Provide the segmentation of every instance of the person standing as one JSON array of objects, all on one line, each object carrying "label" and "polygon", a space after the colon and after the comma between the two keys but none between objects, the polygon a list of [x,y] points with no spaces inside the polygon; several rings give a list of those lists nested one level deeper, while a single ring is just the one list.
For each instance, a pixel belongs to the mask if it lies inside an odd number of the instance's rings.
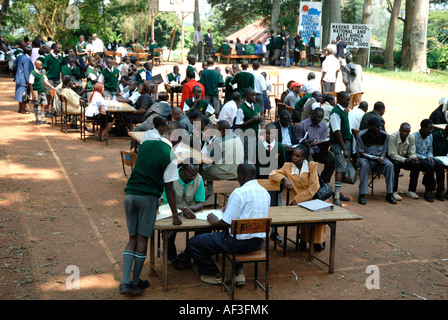
[{"label": "person standing", "polygon": [[[171,133],[182,128],[178,122],[171,122],[166,127],[164,139],[144,141],[140,146],[138,156],[134,168],[125,188],[124,205],[128,229],[129,239],[123,253],[123,269],[122,280],[119,286],[119,293],[128,296],[134,296],[140,294],[149,286],[149,281],[139,279],[146,257],[148,238],[153,236],[154,232],[153,228],[157,215],[159,200],[165,190],[166,197],[173,216],[172,221],[174,225],[182,225],[182,220],[178,213],[176,202],[176,195],[173,183],[179,179],[177,166],[178,161],[172,150],[172,146],[180,142],[173,139],[176,135]],[[131,270],[134,271],[131,279]]]},{"label": "person standing", "polygon": [[[48,80],[51,85],[56,88],[61,82],[62,58],[60,54],[61,49],[61,45],[58,43],[53,43],[51,47],[52,52],[45,57],[45,60],[43,65],[43,69],[45,69]],[[50,94],[49,87],[46,87],[47,89],[46,93],[48,102],[51,97]]]},{"label": "person standing", "polygon": [[211,29],[208,29],[207,35],[206,33],[204,37],[205,43],[205,57],[206,59],[211,58],[213,57],[213,53],[214,43],[213,37],[211,33]]},{"label": "person standing", "polygon": [[236,91],[237,89],[240,93],[242,97],[243,95],[244,97],[245,89],[250,88],[254,89],[255,87],[255,78],[253,74],[249,71],[248,70],[249,64],[247,60],[243,60],[241,64],[241,66],[242,70],[240,72],[236,73],[231,83],[235,88]]},{"label": "person standing", "polygon": [[121,76],[119,70],[113,66],[113,59],[110,57],[106,57],[105,61],[107,66],[101,72],[98,81],[104,84],[104,92],[103,94],[105,98],[107,98],[115,95],[119,95],[119,83]]},{"label": "person standing", "polygon": [[201,62],[203,58],[203,35],[201,31],[201,27],[199,26],[198,25],[197,30],[195,30],[193,34],[194,54],[197,59],[198,62]]},{"label": "person standing", "polygon": [[103,53],[105,49],[103,41],[100,39],[96,33],[92,34],[92,55],[94,55],[96,53]]},{"label": "person standing", "polygon": [[337,74],[340,70],[340,64],[338,60],[335,56],[335,52],[334,52],[333,48],[329,47],[327,49],[327,54],[326,58],[322,64],[322,74],[321,78],[322,94],[329,92],[336,92],[336,86]]},{"label": "person standing", "polygon": [[336,57],[340,63],[341,66],[345,64],[344,59],[345,57],[344,46],[345,48],[344,44],[339,36],[337,36],[336,39]]},{"label": "person standing", "polygon": [[204,86],[205,92],[205,99],[215,110],[215,115],[217,116],[221,109],[221,100],[219,96],[219,88],[224,86],[224,81],[222,76],[219,70],[213,68],[214,64],[214,59],[210,57],[206,59],[208,68],[202,71],[199,82]]},{"label": "person standing", "polygon": [[315,45],[315,41],[316,31],[315,33],[314,31],[309,40],[309,61],[308,65],[313,67],[315,66],[314,63]]},{"label": "person standing", "polygon": [[347,64],[341,67],[342,77],[343,82],[346,87],[346,91],[350,93],[351,96],[349,105],[349,109],[352,110],[354,106],[358,106],[361,101],[363,92],[362,85],[363,77],[362,66],[358,64],[352,63],[352,55],[347,55],[346,60]]},{"label": "person standing", "polygon": [[23,100],[23,96],[26,91],[28,87],[29,80],[30,74],[34,68],[33,64],[31,61],[30,57],[32,53],[32,47],[25,47],[24,51],[25,53],[21,55],[17,59],[17,70],[14,78],[14,82],[16,83],[15,95],[15,99],[19,104],[19,108],[18,112],[24,114],[28,114],[29,112],[26,108],[26,101]]},{"label": "person standing", "polygon": [[85,40],[85,39],[84,35],[80,35],[79,38],[80,41],[76,44],[76,52],[77,56],[82,58],[85,62],[86,61],[88,56],[88,52],[86,51],[88,43]]}]

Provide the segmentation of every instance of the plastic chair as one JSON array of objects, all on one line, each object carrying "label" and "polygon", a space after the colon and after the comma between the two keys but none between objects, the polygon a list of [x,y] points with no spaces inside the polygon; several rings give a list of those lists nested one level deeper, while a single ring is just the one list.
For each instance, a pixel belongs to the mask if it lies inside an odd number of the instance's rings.
[{"label": "plastic chair", "polygon": [[[233,237],[232,248],[232,253],[223,253],[222,272],[223,278],[225,278],[225,270],[226,260],[230,260],[232,272],[231,281],[231,287],[228,286],[224,280],[221,285],[222,291],[226,290],[231,295],[231,299],[234,300],[235,276],[234,276],[237,262],[238,264],[254,263],[254,290],[260,287],[265,293],[265,299],[268,300],[269,296],[269,236],[272,218],[259,218],[255,219],[238,219],[232,220],[231,228]],[[237,235],[255,233],[261,233],[261,232],[265,233],[264,248],[244,254],[236,254],[236,247]],[[258,279],[258,263],[265,263],[265,282],[264,287]]]}]

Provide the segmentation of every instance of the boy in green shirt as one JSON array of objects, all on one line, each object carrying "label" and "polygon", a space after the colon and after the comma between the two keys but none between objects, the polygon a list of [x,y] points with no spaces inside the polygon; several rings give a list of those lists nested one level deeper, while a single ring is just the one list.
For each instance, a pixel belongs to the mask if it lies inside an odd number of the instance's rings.
[{"label": "boy in green shirt", "polygon": [[95,58],[91,56],[90,56],[86,59],[88,59],[88,66],[86,72],[86,76],[87,82],[85,87],[84,90],[87,94],[87,101],[90,101],[90,97],[92,93],[94,86],[98,79],[99,75],[99,73],[97,67],[97,63]]},{"label": "boy in green shirt", "polygon": [[[34,64],[35,68],[30,74],[29,82],[30,92],[32,92],[33,98],[34,110],[36,125],[43,124],[48,124],[45,119],[45,111],[48,106],[48,102],[46,96],[45,86],[48,86],[51,90],[55,89],[49,82],[47,78],[46,73],[42,66],[42,62],[40,60],[36,60]],[[39,121],[39,113],[41,116],[41,121]],[[37,96],[35,95],[37,91]]]},{"label": "boy in green shirt", "polygon": [[210,106],[209,102],[204,99],[202,99],[202,88],[199,86],[194,86],[193,89],[193,98],[187,99],[185,100],[184,104],[184,108],[183,110],[185,114],[186,112],[190,110],[195,109],[199,111],[203,114],[209,116],[210,116],[216,111]]},{"label": "boy in green shirt", "polygon": [[110,97],[114,95],[119,95],[119,83],[121,76],[119,70],[113,66],[113,59],[110,57],[106,57],[105,61],[106,63],[106,68],[103,69],[99,77],[98,82],[104,83],[104,90],[103,97]]},{"label": "boy in green shirt", "polygon": [[[51,47],[53,52],[45,56],[45,60],[43,64],[43,69],[45,69],[47,78],[49,82],[53,87],[57,87],[61,82],[62,55],[60,55],[61,47],[60,43],[53,43]],[[48,102],[50,99],[50,92],[47,88],[46,93]]]},{"label": "boy in green shirt", "polygon": [[236,74],[231,82],[234,87],[236,87],[235,89],[239,91],[242,97],[244,94],[246,88],[250,88],[254,89],[255,87],[255,80],[254,75],[250,72],[247,71],[248,67],[249,67],[249,63],[247,60],[243,60],[241,64],[242,71],[237,73]]}]

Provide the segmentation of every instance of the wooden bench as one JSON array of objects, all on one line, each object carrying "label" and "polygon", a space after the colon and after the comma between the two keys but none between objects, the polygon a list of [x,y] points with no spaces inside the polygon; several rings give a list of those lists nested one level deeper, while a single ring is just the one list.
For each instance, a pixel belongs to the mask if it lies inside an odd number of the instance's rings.
[{"label": "wooden bench", "polygon": [[226,59],[228,65],[230,62],[230,60],[239,59],[252,61],[251,60],[261,59],[265,56],[261,55],[232,55],[232,54],[225,56],[227,55],[223,55],[220,53],[215,54],[215,56],[219,58],[218,62],[222,57],[223,60]]}]

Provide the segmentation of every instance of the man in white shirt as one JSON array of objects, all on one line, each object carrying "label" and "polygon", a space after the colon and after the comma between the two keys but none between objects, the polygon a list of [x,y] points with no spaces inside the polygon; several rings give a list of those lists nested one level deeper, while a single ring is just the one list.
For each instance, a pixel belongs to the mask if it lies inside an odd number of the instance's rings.
[{"label": "man in white shirt", "polygon": [[232,100],[228,101],[223,107],[220,113],[219,114],[218,121],[220,121],[224,120],[228,122],[231,127],[233,126],[238,109],[238,105],[240,104],[241,99],[241,95],[238,91],[234,91],[232,95]]},{"label": "man in white shirt", "polygon": [[93,35],[92,33],[92,46],[93,54],[97,53],[98,52],[104,52],[104,46],[103,42],[98,36],[95,32]]},{"label": "man in white shirt", "polygon": [[123,59],[127,56],[127,51],[123,43],[121,43],[115,52],[121,54],[121,58],[119,55],[115,55],[117,64],[120,64]]},{"label": "man in white shirt", "polygon": [[[252,65],[253,70],[252,73],[254,76],[254,89],[256,93],[256,101],[255,103],[259,106],[259,110],[260,114],[264,114],[264,104],[263,93],[267,90],[266,81],[264,77],[259,70],[260,66],[260,64],[258,61],[254,61]],[[263,126],[262,122],[261,125]]]},{"label": "man in white shirt", "polygon": [[[213,260],[213,257],[217,254],[225,252],[232,253],[232,245],[233,237],[230,228],[233,219],[246,219],[267,218],[270,205],[270,195],[263,187],[259,185],[256,179],[256,166],[252,164],[240,164],[237,169],[238,181],[241,187],[234,190],[229,197],[228,204],[223,213],[221,219],[213,214],[209,214],[207,218],[211,225],[218,228],[224,228],[224,231],[201,234],[196,236],[189,240],[187,247],[183,254],[179,255],[178,260],[172,265],[176,268],[180,266],[188,267],[191,266],[191,258],[194,258],[194,263],[200,275],[201,281],[210,284],[221,284],[223,276]],[[264,233],[251,233],[237,236],[236,247],[236,251],[242,254],[254,251],[260,249],[264,243]],[[235,285],[240,286],[245,284],[245,278],[242,265],[237,265],[235,276]]]},{"label": "man in white shirt", "polygon": [[202,61],[203,51],[203,35],[201,31],[201,27],[199,26],[198,25],[197,30],[195,30],[193,34],[194,54],[197,59],[198,63]]},{"label": "man in white shirt", "polygon": [[368,104],[365,100],[359,104],[358,108],[349,111],[348,116],[351,129],[359,130],[360,125],[362,118],[367,111],[368,109]]},{"label": "man in white shirt", "polygon": [[321,87],[317,79],[315,79],[315,74],[314,72],[310,72],[307,77],[308,81],[302,86],[302,88],[301,92],[303,92],[306,94],[311,94],[315,91],[319,91],[321,88]]},{"label": "man in white shirt", "polygon": [[336,88],[337,73],[340,71],[340,63],[336,57],[335,58],[335,53],[331,47],[327,49],[327,56],[325,60],[322,65],[322,75],[321,79],[322,93],[323,94],[327,92],[335,92]]}]

